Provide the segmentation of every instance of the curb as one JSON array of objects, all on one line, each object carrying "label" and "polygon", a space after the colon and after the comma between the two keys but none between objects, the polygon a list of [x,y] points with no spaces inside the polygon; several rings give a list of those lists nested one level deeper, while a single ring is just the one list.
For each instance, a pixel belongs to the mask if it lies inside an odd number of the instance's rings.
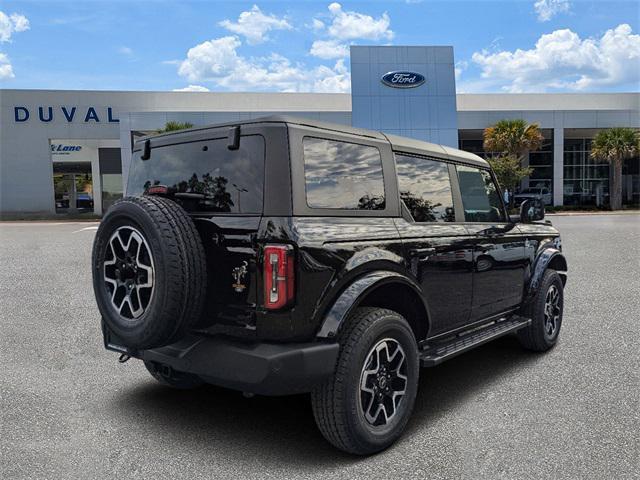
[{"label": "curb", "polygon": [[587,211],[583,212],[558,212],[550,213],[552,212],[545,213],[545,217],[548,216],[585,216],[590,215],[594,216],[601,215],[640,215],[640,210],[634,210],[632,211],[611,211],[601,212],[595,211],[591,212]]}]

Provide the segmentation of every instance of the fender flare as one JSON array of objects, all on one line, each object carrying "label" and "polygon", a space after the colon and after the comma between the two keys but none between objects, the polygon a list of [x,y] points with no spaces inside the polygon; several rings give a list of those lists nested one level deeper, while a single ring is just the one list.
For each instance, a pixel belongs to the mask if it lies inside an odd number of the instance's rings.
[{"label": "fender flare", "polygon": [[403,284],[414,290],[422,301],[425,311],[428,316],[428,310],[427,306],[424,302],[420,287],[411,279],[397,272],[380,270],[367,273],[353,281],[339,296],[335,301],[325,316],[321,326],[316,336],[323,339],[334,338],[349,315],[361,302],[364,297],[375,288],[385,284]]},{"label": "fender flare", "polygon": [[562,272],[566,272],[567,264],[566,259],[559,249],[552,247],[547,247],[539,253],[534,263],[533,270],[527,289],[527,298],[532,298],[538,289],[543,276],[549,265],[556,258],[560,259],[565,268]]}]

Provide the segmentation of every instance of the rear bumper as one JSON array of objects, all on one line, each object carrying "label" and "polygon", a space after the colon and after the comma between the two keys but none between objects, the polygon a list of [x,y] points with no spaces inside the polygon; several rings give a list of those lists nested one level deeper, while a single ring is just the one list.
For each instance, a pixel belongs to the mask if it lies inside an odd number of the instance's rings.
[{"label": "rear bumper", "polygon": [[309,392],[317,385],[333,374],[338,356],[339,345],[335,343],[301,343],[291,344],[257,343],[247,344],[223,337],[214,337],[188,336],[176,343],[165,347],[137,352],[136,356],[144,360],[168,366],[175,370],[195,374],[208,383],[242,391],[265,395],[283,395]]}]

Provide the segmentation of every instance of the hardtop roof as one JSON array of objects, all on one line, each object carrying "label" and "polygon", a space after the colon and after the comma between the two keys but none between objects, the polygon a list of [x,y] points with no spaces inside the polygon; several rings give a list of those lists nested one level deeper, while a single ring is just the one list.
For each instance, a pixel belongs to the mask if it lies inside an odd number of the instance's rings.
[{"label": "hardtop roof", "polygon": [[178,137],[205,130],[242,125],[266,123],[281,123],[305,126],[343,133],[389,141],[394,151],[438,157],[443,159],[463,162],[487,168],[488,162],[475,154],[450,147],[431,143],[406,137],[382,133],[377,131],[317,120],[289,115],[271,115],[252,119],[220,123],[177,131],[145,136],[136,140],[136,145],[150,138],[161,139],[168,137]]}]

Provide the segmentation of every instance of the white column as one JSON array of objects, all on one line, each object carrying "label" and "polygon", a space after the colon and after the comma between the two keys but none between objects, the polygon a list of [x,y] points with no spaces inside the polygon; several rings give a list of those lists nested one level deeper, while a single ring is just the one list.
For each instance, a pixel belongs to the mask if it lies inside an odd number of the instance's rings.
[{"label": "white column", "polygon": [[556,127],[553,131],[553,136],[554,140],[553,145],[553,206],[562,206],[564,201],[563,195],[564,189],[563,183],[564,177],[564,130],[562,127],[558,128]]},{"label": "white column", "polygon": [[96,147],[94,151],[94,156],[91,160],[92,182],[93,192],[94,210],[94,214],[98,215],[102,215],[102,189],[100,172],[99,161],[99,157],[98,148]]}]

